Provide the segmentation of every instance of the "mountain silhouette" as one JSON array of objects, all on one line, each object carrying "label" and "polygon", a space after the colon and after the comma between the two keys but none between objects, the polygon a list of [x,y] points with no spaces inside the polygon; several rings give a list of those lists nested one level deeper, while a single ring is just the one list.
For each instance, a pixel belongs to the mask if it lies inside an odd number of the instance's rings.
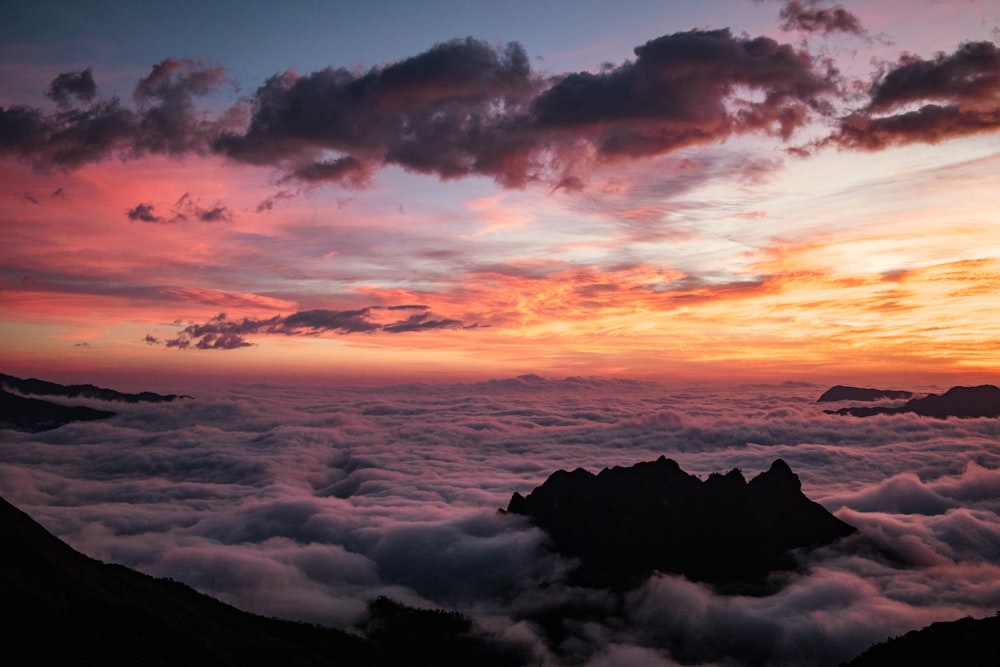
[{"label": "mountain silhouette", "polygon": [[8,660],[16,655],[16,665],[167,665],[204,664],[242,666],[269,665],[296,666],[463,666],[501,667],[526,664],[527,657],[522,647],[506,644],[477,633],[469,619],[455,612],[415,609],[382,597],[371,602],[359,628],[365,637],[315,625],[263,617],[236,609],[173,580],[154,578],[119,565],[105,564],[75,551],[7,501],[0,497],[0,643]]},{"label": "mountain silhouette", "polygon": [[968,617],[954,621],[934,623],[920,630],[916,630],[874,645],[844,666],[847,667],[910,667],[916,665],[954,665],[973,666],[1000,665],[1000,615],[976,620]]},{"label": "mountain silhouette", "polygon": [[32,432],[50,430],[75,421],[86,421],[102,419],[113,416],[115,412],[98,410],[83,406],[68,406],[39,399],[23,397],[0,389],[0,428],[7,427]]},{"label": "mountain silhouette", "polygon": [[164,395],[151,392],[125,393],[89,384],[77,385],[64,385],[32,378],[24,379],[0,373],[0,428],[6,427],[31,432],[51,430],[73,422],[103,419],[116,415],[113,411],[100,410],[84,406],[72,406],[36,398],[30,396],[46,396],[66,398],[81,398],[130,403],[147,402],[167,402],[190,397],[172,394]]},{"label": "mountain silhouette", "polygon": [[859,417],[867,417],[882,414],[892,415],[896,414],[911,413],[941,419],[950,417],[965,418],[1000,417],[1000,388],[994,385],[981,385],[969,387],[959,386],[953,387],[943,394],[930,394],[926,397],[913,399],[898,407],[862,407],[854,406],[837,410],[826,410],[827,414],[849,415]]},{"label": "mountain silhouette", "polygon": [[661,456],[657,461],[606,469],[595,475],[585,470],[557,471],[526,497],[515,492],[505,512],[526,516],[547,533],[555,550],[582,562],[574,576],[590,586],[629,585],[656,571],[679,574],[729,591],[761,586],[772,571],[794,568],[793,548],[822,546],[856,531],[802,494],[800,481],[783,460],[776,460],[768,470],[747,483],[738,468],[724,475],[716,473],[703,480],[684,472],[675,461]]},{"label": "mountain silhouette", "polygon": [[848,400],[869,402],[884,399],[908,399],[912,397],[912,392],[903,390],[888,390],[869,388],[863,388],[850,386],[836,385],[825,392],[818,398],[816,402],[831,402]]},{"label": "mountain silhouette", "polygon": [[163,395],[146,391],[138,393],[125,393],[89,384],[64,385],[32,378],[24,379],[0,373],[0,387],[23,395],[46,396],[58,396],[70,398],[91,398],[108,401],[115,401],[132,403],[143,402],[168,402],[183,398],[191,397],[173,394]]}]

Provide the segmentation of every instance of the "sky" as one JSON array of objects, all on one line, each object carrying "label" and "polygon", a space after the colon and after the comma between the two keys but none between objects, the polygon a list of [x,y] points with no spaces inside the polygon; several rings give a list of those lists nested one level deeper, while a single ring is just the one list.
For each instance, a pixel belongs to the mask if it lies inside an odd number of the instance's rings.
[{"label": "sky", "polygon": [[0,363],[8,373],[62,381],[103,381],[121,388],[197,380],[269,378],[355,382],[471,380],[522,374],[680,379],[783,379],[979,383],[995,375],[1000,347],[1000,187],[1000,10],[994,2],[963,0],[625,2],[230,2],[13,2],[0,6]]}]

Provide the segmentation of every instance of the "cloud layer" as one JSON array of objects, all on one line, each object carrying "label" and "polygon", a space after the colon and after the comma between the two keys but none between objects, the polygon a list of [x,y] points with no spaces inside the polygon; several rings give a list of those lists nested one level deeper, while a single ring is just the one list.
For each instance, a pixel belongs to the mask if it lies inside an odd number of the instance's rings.
[{"label": "cloud layer", "polygon": [[[0,492],[85,553],[188,583],[241,607],[280,616],[347,627],[363,612],[366,601],[382,593],[412,604],[449,607],[470,614],[487,630],[528,647],[541,664],[744,664],[837,665],[874,642],[938,620],[992,613],[1000,604],[1000,457],[991,445],[1000,434],[996,420],[935,420],[906,415],[857,420],[823,414],[815,400],[826,386],[673,387],[628,381],[526,377],[466,385],[402,385],[380,388],[239,386],[171,404],[121,406],[118,418],[32,435],[7,432],[0,473]],[[631,592],[619,594],[570,586],[561,577],[572,565],[545,550],[543,535],[520,520],[495,514],[515,490],[526,494],[554,470],[631,464],[663,454],[700,476],[737,467],[752,476],[783,457],[802,478],[803,489],[861,532],[838,545],[808,554],[804,571],[782,575],[780,592],[766,597],[724,596],[678,577],[657,576]]]}]

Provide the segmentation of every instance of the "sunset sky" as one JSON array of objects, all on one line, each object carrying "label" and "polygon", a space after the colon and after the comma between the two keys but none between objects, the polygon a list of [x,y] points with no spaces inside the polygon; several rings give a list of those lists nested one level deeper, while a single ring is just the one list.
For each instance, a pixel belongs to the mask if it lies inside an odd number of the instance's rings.
[{"label": "sunset sky", "polygon": [[482,379],[526,373],[688,379],[991,382],[1000,363],[1000,8],[989,0],[758,1],[492,2],[12,2],[0,7],[0,372],[63,381],[118,380],[118,386],[203,378],[373,381]]}]

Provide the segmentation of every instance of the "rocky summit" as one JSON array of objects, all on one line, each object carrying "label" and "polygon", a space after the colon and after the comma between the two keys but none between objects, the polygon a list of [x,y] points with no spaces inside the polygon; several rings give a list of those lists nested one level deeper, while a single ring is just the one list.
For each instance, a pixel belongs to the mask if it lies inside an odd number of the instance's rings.
[{"label": "rocky summit", "polygon": [[856,531],[802,493],[800,480],[783,460],[776,460],[768,470],[747,482],[738,469],[702,480],[683,471],[675,461],[662,457],[655,461],[605,469],[596,475],[582,469],[556,472],[526,497],[515,492],[507,508],[507,513],[527,516],[547,533],[556,552],[581,560],[575,576],[582,583],[596,586],[633,584],[655,571],[675,573],[729,590],[760,586],[772,571],[795,568],[792,549],[825,545]]}]

